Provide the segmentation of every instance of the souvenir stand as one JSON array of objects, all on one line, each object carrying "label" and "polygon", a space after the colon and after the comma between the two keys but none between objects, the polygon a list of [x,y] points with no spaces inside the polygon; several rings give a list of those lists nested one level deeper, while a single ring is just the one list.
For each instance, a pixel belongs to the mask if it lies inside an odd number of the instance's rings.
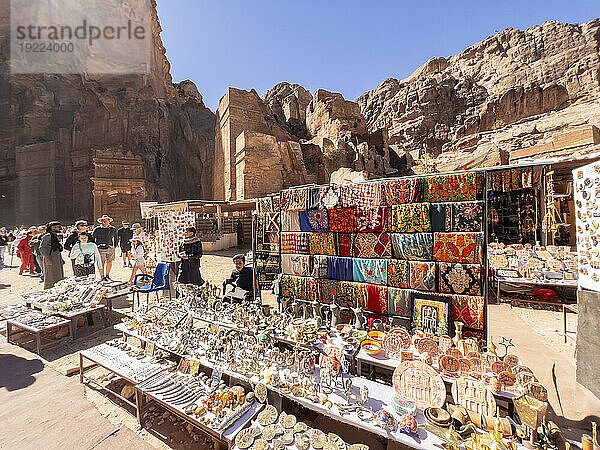
[{"label": "souvenir stand", "polygon": [[254,265],[256,273],[256,278],[260,289],[269,289],[272,283],[281,271],[280,260],[280,250],[279,246],[280,226],[279,218],[280,214],[280,194],[276,194],[256,199],[256,210],[253,217],[253,245]]}]

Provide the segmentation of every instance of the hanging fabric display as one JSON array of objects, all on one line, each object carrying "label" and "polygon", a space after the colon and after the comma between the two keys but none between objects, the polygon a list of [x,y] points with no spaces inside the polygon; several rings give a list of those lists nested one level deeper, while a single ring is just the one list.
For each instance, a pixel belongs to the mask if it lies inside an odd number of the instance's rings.
[{"label": "hanging fabric display", "polygon": [[418,233],[408,234],[392,233],[392,242],[394,253],[394,257],[399,259],[425,261],[429,261],[433,260],[433,247],[434,241],[432,233]]},{"label": "hanging fabric display", "polygon": [[301,276],[311,276],[311,272],[312,273],[310,260],[312,256],[308,255],[281,254],[281,265],[282,273],[287,274]]},{"label": "hanging fabric display", "polygon": [[281,201],[282,205],[281,206],[283,210],[306,210],[308,189],[306,188],[290,188],[290,189],[282,191]]},{"label": "hanging fabric display", "polygon": [[382,285],[387,285],[387,260],[383,259],[374,259],[352,258],[353,276],[354,281]]},{"label": "hanging fabric display", "polygon": [[328,231],[329,227],[328,213],[326,209],[320,209],[320,210],[298,211],[301,231],[310,232],[323,232]]},{"label": "hanging fabric display", "polygon": [[366,284],[366,290],[367,296],[366,307],[367,311],[383,313],[388,313],[387,298],[387,287],[383,286],[376,285],[370,284]]},{"label": "hanging fabric display", "polygon": [[356,231],[355,214],[355,208],[338,208],[336,209],[329,209],[329,227],[330,231],[336,232],[351,233]]},{"label": "hanging fabric display", "polygon": [[484,330],[484,319],[485,297],[477,296],[470,296],[456,295],[452,297],[452,316],[454,321],[462,321],[466,327],[473,328],[480,330]]},{"label": "hanging fabric display", "polygon": [[339,206],[340,198],[340,185],[333,185],[320,186],[319,193],[320,198],[319,201],[319,209],[330,209],[335,208]]},{"label": "hanging fabric display", "polygon": [[510,170],[503,170],[502,173],[502,190],[505,192],[510,192],[512,187],[512,178]]},{"label": "hanging fabric display", "polygon": [[452,262],[458,262],[472,264],[482,264],[483,233],[434,233],[434,245],[433,256],[435,261]]},{"label": "hanging fabric display", "polygon": [[474,172],[431,176],[426,179],[427,188],[425,197],[425,201],[432,202],[467,201],[477,199],[478,185],[477,187],[478,175]]},{"label": "hanging fabric display", "polygon": [[451,231],[449,224],[451,227],[451,204],[447,203],[431,203],[430,206],[430,210],[431,232],[440,232]]},{"label": "hanging fabric display", "polygon": [[478,264],[466,264],[456,263],[438,262],[439,291],[445,293],[467,295],[474,295],[478,296],[482,295],[482,266]]},{"label": "hanging fabric display", "polygon": [[307,278],[303,277],[288,275],[282,275],[280,286],[281,294],[284,297],[295,299],[306,299],[306,282]]},{"label": "hanging fabric display", "polygon": [[405,260],[390,259],[387,266],[388,270],[387,277],[388,286],[405,289],[409,288],[409,262]]},{"label": "hanging fabric display", "polygon": [[353,259],[348,257],[329,256],[328,261],[327,278],[332,279],[344,281],[353,281]]},{"label": "hanging fabric display", "polygon": [[408,203],[417,203],[422,202],[423,184],[423,179],[419,178],[412,178],[408,179],[388,180],[382,181],[382,195],[384,203],[389,206]]},{"label": "hanging fabric display", "polygon": [[337,256],[351,257],[353,252],[352,245],[353,247],[353,235],[351,234],[339,233],[335,233],[335,237],[336,245],[337,253],[336,251]]},{"label": "hanging fabric display", "polygon": [[410,279],[410,288],[413,289],[423,291],[435,291],[436,267],[434,262],[430,262],[410,261],[409,271]]},{"label": "hanging fabric display", "polygon": [[336,304],[340,305],[341,307],[354,308],[358,305],[365,306],[366,304],[367,295],[366,284],[346,281],[340,281],[338,293],[336,300]]},{"label": "hanging fabric display", "polygon": [[328,270],[328,255],[312,255],[311,261],[312,265],[311,272],[311,276],[319,278],[326,278]]},{"label": "hanging fabric display", "polygon": [[391,207],[391,217],[390,230],[401,233],[411,233],[430,232],[431,226],[429,212],[430,207],[428,203],[415,203],[413,204],[407,204],[395,205]]},{"label": "hanging fabric display", "polygon": [[355,213],[356,227],[358,232],[379,232],[386,231],[387,227],[387,207],[375,206],[373,207],[357,207]]},{"label": "hanging fabric display", "polygon": [[391,248],[391,239],[389,233],[356,233],[354,236],[354,248],[353,257],[372,258],[391,258],[392,249]]},{"label": "hanging fabric display", "polygon": [[257,200],[257,210],[259,215],[263,215],[268,214],[275,212],[275,211],[273,207],[272,197],[268,196],[269,197],[262,197],[258,199]]},{"label": "hanging fabric display", "polygon": [[328,255],[335,256],[336,252],[335,242],[333,233],[329,232],[325,232],[323,233],[308,233],[309,239],[309,253],[312,255]]},{"label": "hanging fabric display", "polygon": [[307,188],[307,192],[306,209],[311,210],[315,210],[320,208],[320,186],[314,186]]},{"label": "hanging fabric display", "polygon": [[308,233],[281,233],[281,253],[292,254],[308,254],[309,250]]},{"label": "hanging fabric display", "polygon": [[305,295],[304,299],[311,301],[316,301],[314,300],[320,301],[321,297],[319,280],[315,278],[309,277],[305,277]]},{"label": "hanging fabric display", "polygon": [[406,317],[411,315],[411,291],[406,289],[400,289],[391,287],[387,289],[388,297],[388,304],[387,308],[389,314],[394,314]]},{"label": "hanging fabric display", "polygon": [[297,211],[280,211],[281,228],[282,232],[297,232],[301,231],[300,225],[299,212]]},{"label": "hanging fabric display", "polygon": [[339,293],[340,281],[336,280],[326,279],[319,279],[320,284],[321,294],[321,302],[324,303],[331,304],[338,295]]},{"label": "hanging fabric display", "polygon": [[375,183],[370,183],[345,184],[341,186],[341,203],[343,207],[371,207],[381,205],[380,183]]},{"label": "hanging fabric display", "polygon": [[451,216],[452,220],[452,224],[451,228],[445,231],[464,232],[477,232],[482,230],[483,206],[483,202],[461,202],[459,203],[450,204],[452,211]]}]

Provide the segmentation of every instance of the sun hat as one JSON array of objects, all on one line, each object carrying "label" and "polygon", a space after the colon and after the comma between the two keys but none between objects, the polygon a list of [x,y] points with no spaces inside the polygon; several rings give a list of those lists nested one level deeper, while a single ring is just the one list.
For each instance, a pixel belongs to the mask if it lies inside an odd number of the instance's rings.
[{"label": "sun hat", "polygon": [[111,217],[105,214],[96,220],[100,223],[104,220],[109,220],[109,222],[112,222],[114,220]]}]

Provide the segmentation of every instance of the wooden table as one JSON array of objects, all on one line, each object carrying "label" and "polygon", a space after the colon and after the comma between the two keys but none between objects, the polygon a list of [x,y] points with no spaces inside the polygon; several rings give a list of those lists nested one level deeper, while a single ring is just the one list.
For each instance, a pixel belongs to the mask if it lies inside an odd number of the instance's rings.
[{"label": "wooden table", "polygon": [[71,330],[73,339],[77,338],[76,337],[77,323],[78,318],[88,314],[91,314],[95,312],[99,312],[103,323],[104,328],[108,328],[108,322],[106,316],[106,305],[98,305],[94,307],[89,307],[84,309],[80,309],[73,311],[55,311],[51,313],[69,320],[71,324]]},{"label": "wooden table", "polygon": [[[497,285],[497,301],[500,302],[500,287],[501,283],[507,283],[538,286],[536,285],[547,287],[558,287],[577,288],[578,284],[578,280],[538,280],[523,278],[519,278],[501,277],[494,274],[494,279]],[[553,302],[547,302],[536,300],[522,300],[538,303],[543,303],[560,305],[559,303]]]},{"label": "wooden table", "polygon": [[[70,334],[71,340],[75,338],[73,336],[74,331],[71,322],[67,320],[59,322],[43,328],[36,328],[32,326],[21,323],[14,319],[7,319],[6,324],[6,338],[8,343],[17,344],[10,339],[13,335],[13,327],[22,329],[35,335],[37,354],[40,355],[42,350],[41,333],[63,326],[68,326]],[[54,343],[49,345],[44,346],[44,348],[53,346]]]}]

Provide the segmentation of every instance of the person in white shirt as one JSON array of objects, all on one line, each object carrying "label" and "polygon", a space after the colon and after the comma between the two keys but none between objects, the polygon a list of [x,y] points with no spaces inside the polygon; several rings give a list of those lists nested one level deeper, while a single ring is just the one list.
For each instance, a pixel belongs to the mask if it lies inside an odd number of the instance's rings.
[{"label": "person in white shirt", "polygon": [[140,237],[134,237],[131,241],[132,245],[131,254],[131,258],[134,262],[131,275],[130,277],[129,284],[132,284],[135,276],[138,271],[139,271],[147,275],[147,271],[145,265],[145,253],[144,246]]}]

